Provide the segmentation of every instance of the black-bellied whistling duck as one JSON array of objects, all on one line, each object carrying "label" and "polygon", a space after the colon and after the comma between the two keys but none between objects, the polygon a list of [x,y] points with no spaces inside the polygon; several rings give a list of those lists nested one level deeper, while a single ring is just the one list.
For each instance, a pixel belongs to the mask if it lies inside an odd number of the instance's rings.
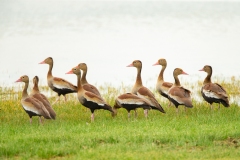
[{"label": "black-bellied whistling duck", "polygon": [[45,107],[48,111],[52,119],[55,119],[56,118],[56,114],[51,105],[49,101],[45,95],[41,93],[40,93],[38,85],[39,80],[38,76],[35,76],[33,79],[33,83],[34,85],[32,91],[30,95],[31,96],[37,99],[42,102]]},{"label": "black-bellied whistling duck", "polygon": [[201,89],[201,93],[205,101],[207,101],[210,105],[212,110],[212,104],[214,103],[218,103],[219,105],[219,110],[220,108],[220,103],[222,103],[225,107],[229,107],[230,106],[229,103],[228,96],[226,91],[221,85],[216,83],[212,83],[211,79],[212,73],[212,67],[208,65],[206,65],[199,71],[204,71],[208,74],[207,75],[203,83],[203,87]]},{"label": "black-bellied whistling duck", "polygon": [[171,88],[170,88],[168,92],[169,100],[174,104],[177,109],[177,113],[178,111],[178,106],[180,105],[184,105],[186,107],[191,108],[193,107],[191,97],[191,92],[187,89],[181,86],[178,76],[182,74],[189,75],[183,71],[183,70],[179,68],[175,68],[173,72],[173,76],[175,81]]},{"label": "black-bellied whistling duck", "polygon": [[91,92],[84,90],[81,83],[81,72],[79,68],[78,67],[74,67],[74,68],[65,74],[76,74],[77,76],[77,94],[79,102],[84,106],[90,109],[92,114],[91,116],[91,120],[93,123],[94,119],[94,111],[97,109],[102,109],[107,110],[111,112],[112,112],[112,116],[114,116],[114,112],[111,106],[104,101],[103,98]]},{"label": "black-bellied whistling duck", "polygon": [[[156,85],[156,90],[164,97],[168,99],[169,98],[168,95],[168,90],[172,87],[173,83],[169,82],[165,82],[164,79],[163,75],[165,70],[167,66],[167,63],[166,59],[162,59],[164,58],[160,59],[154,64],[153,63],[154,67],[156,65],[162,65],[162,68],[158,77]],[[170,102],[169,105],[170,107],[171,103],[170,100],[169,102]]]},{"label": "black-bellied whistling duck", "polygon": [[86,80],[87,71],[87,67],[86,63],[80,63],[77,67],[83,71],[83,73],[81,77],[81,82],[84,89],[85,90],[93,93],[99,96],[101,96],[101,95],[100,93],[96,87],[88,83],[87,78]]},{"label": "black-bellied whistling duck", "polygon": [[52,74],[53,63],[53,59],[52,57],[48,57],[43,61],[38,64],[47,64],[49,65],[49,69],[47,75],[48,86],[55,92],[58,93],[58,97],[57,99],[52,105],[56,103],[59,99],[60,101],[60,97],[62,94],[65,98],[65,102],[66,100],[66,94],[73,93],[77,92],[77,86],[76,86],[69,82],[61,78],[55,77]]},{"label": "black-bellied whistling duck", "polygon": [[151,109],[151,104],[147,102],[148,101],[134,94],[130,93],[125,93],[123,94],[122,94],[115,99],[115,103],[113,109],[115,114],[117,114],[117,109],[121,108],[125,108],[128,112],[128,118],[130,118],[130,111],[133,110],[135,111],[135,117],[137,116],[136,113],[137,113],[136,110],[138,108],[143,108],[145,112],[144,112],[146,119],[148,115],[146,111],[150,109]]},{"label": "black-bellied whistling duck", "polygon": [[48,111],[45,107],[42,102],[41,102],[35,98],[34,97],[30,97],[27,92],[28,87],[29,83],[29,77],[26,75],[22,76],[15,82],[24,82],[25,84],[22,94],[22,96],[21,103],[23,108],[29,116],[30,118],[30,125],[32,122],[32,116],[39,116],[39,122],[42,123],[41,119],[41,115],[42,116],[47,119],[51,119],[51,117]]},{"label": "black-bellied whistling duck", "polygon": [[161,111],[159,112],[165,113],[164,109],[162,107],[155,98],[154,94],[147,88],[143,86],[142,81],[141,74],[142,66],[142,62],[140,60],[136,60],[134,61],[126,67],[136,67],[137,69],[137,74],[136,81],[133,88],[132,89],[132,93],[138,95],[138,96],[143,98],[147,100],[147,102],[151,104],[151,108],[157,110]]}]

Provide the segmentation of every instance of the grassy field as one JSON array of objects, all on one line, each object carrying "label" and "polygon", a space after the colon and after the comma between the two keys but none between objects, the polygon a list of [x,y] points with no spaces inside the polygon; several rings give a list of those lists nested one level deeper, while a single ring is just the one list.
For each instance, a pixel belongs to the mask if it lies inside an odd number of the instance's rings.
[{"label": "grassy field", "polygon": [[[148,119],[144,118],[143,110],[139,109],[137,118],[134,118],[134,113],[129,120],[127,117],[127,111],[123,109],[119,109],[118,115],[112,119],[110,112],[102,110],[95,111],[95,122],[90,123],[90,111],[79,104],[75,95],[69,95],[66,103],[62,101],[53,106],[57,114],[57,120],[45,120],[43,125],[39,125],[37,117],[34,117],[32,125],[30,125],[28,116],[22,108],[20,104],[21,92],[21,85],[17,90],[9,87],[1,87],[0,116],[0,159],[117,159],[121,160],[144,159],[240,159],[240,154],[239,150],[240,142],[240,110],[235,98],[231,99],[231,107],[225,109],[222,105],[219,111],[215,103],[215,108],[212,112],[209,106],[206,102],[193,100],[194,108],[184,111],[184,107],[180,105],[180,112],[177,114],[174,106],[167,107],[168,102],[155,92],[157,98],[166,111],[166,115],[154,110],[150,110]],[[128,87],[123,88],[115,88],[111,86],[100,86],[106,100],[112,105],[116,96],[124,90],[128,90]],[[221,83],[229,93],[231,97],[237,97],[239,90],[240,82],[234,78],[230,81]],[[47,87],[41,87],[40,89],[45,92],[50,92]],[[56,99],[52,97],[50,100],[52,102]],[[191,89],[192,84],[187,84]],[[200,88],[200,84],[197,88]]]}]

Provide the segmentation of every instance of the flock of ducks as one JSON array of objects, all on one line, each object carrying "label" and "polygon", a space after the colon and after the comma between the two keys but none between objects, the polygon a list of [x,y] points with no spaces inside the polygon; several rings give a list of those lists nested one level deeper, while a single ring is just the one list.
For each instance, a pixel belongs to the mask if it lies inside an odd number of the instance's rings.
[{"label": "flock of ducks", "polygon": [[[82,105],[90,109],[91,113],[91,121],[94,121],[94,111],[98,109],[103,109],[111,112],[112,116],[116,116],[118,108],[125,108],[128,112],[128,117],[130,117],[130,111],[135,110],[135,116],[137,116],[136,108],[143,108],[145,117],[148,117],[148,110],[153,109],[165,113],[163,108],[149,89],[142,84],[141,72],[142,68],[142,62],[139,60],[135,60],[126,67],[133,67],[137,68],[137,73],[136,80],[131,92],[122,94],[116,97],[114,106],[113,107],[108,104],[101,95],[97,88],[93,85],[89,84],[86,78],[87,72],[87,66],[84,62],[79,64],[68,72],[65,74],[75,74],[77,78],[77,86],[61,78],[55,77],[52,75],[53,63],[53,57],[48,57],[39,64],[49,64],[49,69],[47,75],[48,86],[59,95],[55,102],[51,105],[47,97],[40,92],[38,86],[39,79],[37,75],[33,79],[33,83],[34,85],[30,94],[27,93],[29,82],[29,77],[26,75],[20,77],[16,82],[24,82],[25,84],[22,94],[21,104],[23,108],[30,117],[30,123],[32,123],[32,116],[39,116],[39,122],[42,123],[42,117],[49,119],[56,119],[56,114],[52,106],[52,105],[59,101],[60,96],[63,95],[66,102],[66,94],[73,93],[77,93],[77,98]],[[178,113],[178,106],[183,105],[188,108],[192,108],[193,106],[190,91],[182,86],[178,77],[180,74],[188,74],[180,68],[177,68],[173,70],[174,83],[166,82],[164,80],[164,72],[167,66],[167,61],[164,59],[159,59],[154,65],[161,65],[162,67],[156,83],[156,89],[161,95],[169,100],[169,105],[174,104]],[[205,101],[206,101],[210,104],[211,108],[213,103],[218,103],[220,109],[220,103],[229,108],[229,103],[228,96],[224,88],[219,84],[211,82],[212,70],[212,66],[206,65],[199,71],[205,71],[207,74],[202,86],[201,93]]]}]

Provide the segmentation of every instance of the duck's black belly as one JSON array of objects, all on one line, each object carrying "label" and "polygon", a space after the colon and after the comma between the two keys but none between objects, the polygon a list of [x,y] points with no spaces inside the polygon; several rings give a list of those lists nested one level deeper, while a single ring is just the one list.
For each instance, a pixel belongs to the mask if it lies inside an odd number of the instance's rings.
[{"label": "duck's black belly", "polygon": [[129,111],[131,110],[135,110],[137,108],[150,109],[150,106],[144,105],[130,104],[121,104],[123,108],[124,108]]},{"label": "duck's black belly", "polygon": [[40,115],[31,111],[29,111],[25,110],[27,114],[28,114],[30,118],[33,116],[40,116]]},{"label": "duck's black belly", "polygon": [[170,97],[168,97],[170,101],[174,104],[177,109],[179,105],[183,105],[181,104],[177,101]]},{"label": "duck's black belly", "polygon": [[58,96],[62,95],[66,95],[67,94],[76,92],[76,90],[74,90],[66,88],[59,89],[59,88],[54,87],[53,90],[54,91],[58,93]]}]

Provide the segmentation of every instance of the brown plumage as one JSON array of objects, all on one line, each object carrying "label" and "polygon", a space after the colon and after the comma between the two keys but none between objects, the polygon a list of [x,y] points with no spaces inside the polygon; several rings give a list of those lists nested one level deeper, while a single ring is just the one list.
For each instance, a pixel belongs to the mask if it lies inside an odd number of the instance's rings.
[{"label": "brown plumage", "polygon": [[164,109],[162,107],[155,98],[154,94],[147,88],[142,84],[141,72],[142,68],[142,62],[140,60],[136,60],[126,67],[136,67],[137,69],[137,75],[136,80],[131,93],[138,95],[140,97],[144,98],[147,102],[151,104],[151,108],[157,110],[158,110],[163,113],[165,113]]},{"label": "brown plumage", "polygon": [[77,67],[83,71],[83,73],[81,77],[81,82],[84,89],[85,90],[93,93],[99,96],[101,96],[101,95],[100,93],[96,87],[88,83],[87,78],[86,80],[87,71],[87,67],[86,63],[80,63]]},{"label": "brown plumage", "polygon": [[191,92],[187,89],[181,86],[178,76],[179,75],[183,74],[188,75],[182,69],[178,68],[176,68],[173,72],[173,76],[175,81],[172,87],[170,88],[168,92],[169,100],[174,104],[177,109],[177,113],[178,111],[178,106],[180,105],[184,105],[186,107],[191,108],[193,107],[191,97]]},{"label": "brown plumage", "polygon": [[[156,85],[156,89],[159,93],[159,94],[168,99],[169,99],[168,94],[168,90],[172,87],[173,83],[169,82],[165,82],[164,79],[163,75],[165,70],[167,66],[167,62],[166,59],[162,59],[164,58],[160,59],[154,64],[153,63],[154,67],[156,65],[161,65],[162,67],[158,77]],[[170,102],[169,105],[170,107],[171,103],[170,100],[169,102]]]},{"label": "brown plumage", "polygon": [[51,119],[51,117],[48,111],[45,107],[42,102],[41,102],[37,99],[33,97],[30,97],[27,92],[28,87],[29,83],[29,77],[26,75],[22,76],[15,82],[24,82],[25,84],[22,94],[22,96],[21,103],[23,108],[28,115],[29,115],[30,119],[30,125],[32,122],[32,117],[35,116],[39,116],[39,122],[42,123],[41,119],[41,115],[42,116],[47,119]]},{"label": "brown plumage", "polygon": [[130,111],[133,110],[135,111],[135,118],[137,115],[136,108],[143,108],[145,112],[144,113],[146,118],[147,116],[147,112],[150,108],[151,110],[151,104],[147,102],[148,101],[134,94],[130,93],[125,93],[120,95],[115,99],[115,103],[113,109],[115,114],[117,114],[117,109],[121,108],[125,108],[128,112],[128,118],[130,118]]},{"label": "brown plumage", "polygon": [[56,114],[51,105],[49,101],[45,95],[41,93],[40,93],[38,85],[39,80],[38,76],[35,76],[33,79],[33,83],[34,85],[32,91],[30,95],[31,96],[37,99],[42,102],[45,107],[48,111],[52,119],[55,119],[56,118]]},{"label": "brown plumage", "polygon": [[199,71],[204,71],[208,74],[207,75],[203,83],[203,85],[201,89],[201,93],[205,101],[207,101],[210,105],[212,110],[212,104],[214,103],[218,103],[219,105],[219,110],[220,108],[220,103],[222,103],[225,107],[229,107],[229,103],[228,96],[226,91],[220,84],[216,83],[212,83],[211,79],[212,73],[212,67],[208,65],[206,65]]},{"label": "brown plumage", "polygon": [[49,69],[47,75],[48,86],[55,92],[58,94],[58,98],[57,99],[52,105],[56,103],[60,98],[60,97],[62,94],[65,98],[65,102],[66,100],[66,94],[73,93],[77,92],[77,86],[76,86],[69,82],[61,78],[55,77],[52,74],[53,63],[53,59],[52,57],[48,57],[43,61],[38,64],[47,64],[49,65]]},{"label": "brown plumage", "polygon": [[73,69],[65,74],[76,74],[77,76],[77,94],[79,102],[84,106],[90,109],[92,114],[91,117],[91,121],[94,121],[94,111],[97,109],[102,109],[110,111],[112,114],[112,116],[114,116],[114,112],[111,106],[105,102],[103,98],[91,92],[84,90],[81,83],[81,72],[79,68],[77,67],[73,68],[71,68]]}]

